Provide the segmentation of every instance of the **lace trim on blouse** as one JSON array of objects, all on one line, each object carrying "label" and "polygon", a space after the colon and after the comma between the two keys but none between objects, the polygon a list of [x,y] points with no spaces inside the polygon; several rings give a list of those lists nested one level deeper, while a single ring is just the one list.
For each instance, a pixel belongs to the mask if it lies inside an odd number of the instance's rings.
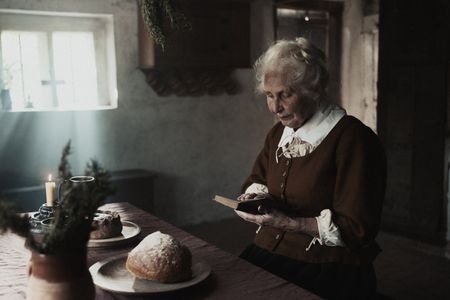
[{"label": "lace trim on blouse", "polygon": [[312,246],[317,242],[321,245],[332,246],[336,246],[345,247],[345,244],[342,239],[340,233],[339,228],[333,223],[332,218],[332,212],[328,209],[324,209],[316,219],[318,225],[319,237],[314,237],[306,249],[308,252]]},{"label": "lace trim on blouse", "polygon": [[287,158],[293,158],[305,156],[313,151],[320,144],[339,121],[343,117],[346,115],[346,111],[334,104],[323,104],[310,119],[301,127],[296,130],[288,127],[285,127],[277,149],[275,155],[276,162],[278,163],[279,157],[284,156]]},{"label": "lace trim on blouse", "polygon": [[284,145],[277,148],[275,157],[276,159],[277,164],[278,162],[278,158],[282,156],[284,156],[287,158],[292,158],[301,157],[306,155],[312,152],[315,148],[315,147],[297,137],[292,137],[292,139],[290,143]]}]

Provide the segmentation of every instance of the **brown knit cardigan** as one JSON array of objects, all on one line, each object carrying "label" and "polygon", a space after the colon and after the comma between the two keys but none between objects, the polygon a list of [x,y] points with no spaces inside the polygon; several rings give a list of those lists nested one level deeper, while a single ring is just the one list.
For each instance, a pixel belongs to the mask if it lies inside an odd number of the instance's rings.
[{"label": "brown knit cardigan", "polygon": [[302,157],[292,158],[280,157],[277,164],[275,155],[284,127],[281,123],[277,123],[267,135],[264,147],[256,159],[252,172],[242,187],[242,192],[253,183],[265,184],[273,198],[290,206],[293,214],[303,217],[317,217],[323,209],[330,209],[333,215],[332,220],[339,230],[346,247],[320,245],[316,243],[307,252],[306,249],[313,238],[309,235],[296,232],[287,232],[268,226],[263,226],[255,238],[255,244],[269,251],[295,259],[313,263],[336,262],[358,264],[372,261],[381,250],[374,240],[379,229],[386,182],[386,158],[381,145],[375,133],[356,118],[349,116],[344,116],[312,153]]}]

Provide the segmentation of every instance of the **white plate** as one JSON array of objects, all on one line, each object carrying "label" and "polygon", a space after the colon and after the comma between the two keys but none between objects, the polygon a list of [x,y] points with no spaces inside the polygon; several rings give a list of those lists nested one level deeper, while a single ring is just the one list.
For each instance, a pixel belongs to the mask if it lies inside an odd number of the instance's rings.
[{"label": "white plate", "polygon": [[107,247],[124,243],[130,242],[134,238],[138,236],[141,230],[139,226],[133,222],[127,221],[122,221],[122,231],[120,236],[104,239],[89,239],[87,246],[90,247]]},{"label": "white plate", "polygon": [[109,291],[126,294],[145,294],[158,293],[178,290],[184,288],[197,284],[207,278],[211,271],[210,266],[203,262],[194,262],[192,268],[193,277],[185,282],[171,283],[161,283],[154,281],[146,280],[137,278],[127,270],[125,265],[127,257],[126,252],[125,254],[104,260],[96,263],[89,268],[92,277],[95,284],[101,288]]}]

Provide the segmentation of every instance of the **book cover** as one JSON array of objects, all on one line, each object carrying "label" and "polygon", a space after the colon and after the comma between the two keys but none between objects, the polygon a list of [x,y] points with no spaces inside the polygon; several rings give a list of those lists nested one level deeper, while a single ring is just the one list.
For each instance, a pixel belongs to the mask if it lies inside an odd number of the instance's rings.
[{"label": "book cover", "polygon": [[239,201],[232,199],[216,195],[213,199],[215,201],[231,208],[237,210],[253,214],[264,214],[264,209],[263,212],[258,211],[258,207],[261,206],[267,209],[273,208],[287,213],[289,212],[289,207],[286,205],[278,201],[276,201],[270,198],[256,198],[243,201]]}]

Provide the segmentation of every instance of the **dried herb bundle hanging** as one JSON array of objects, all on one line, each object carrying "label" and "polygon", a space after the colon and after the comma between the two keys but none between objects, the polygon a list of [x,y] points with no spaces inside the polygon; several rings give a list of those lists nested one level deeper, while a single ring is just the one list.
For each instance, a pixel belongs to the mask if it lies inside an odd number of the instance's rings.
[{"label": "dried herb bundle hanging", "polygon": [[166,32],[164,29],[164,19],[165,17],[169,19],[170,27],[176,30],[191,30],[191,25],[184,14],[175,7],[172,0],[139,0],[140,8],[144,23],[146,25],[149,36],[164,49],[166,44]]}]

